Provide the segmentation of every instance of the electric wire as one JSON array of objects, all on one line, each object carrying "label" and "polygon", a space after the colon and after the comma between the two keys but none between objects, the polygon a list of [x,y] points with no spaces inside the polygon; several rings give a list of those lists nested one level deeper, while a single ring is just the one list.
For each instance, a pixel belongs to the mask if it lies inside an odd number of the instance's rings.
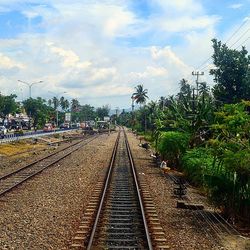
[{"label": "electric wire", "polygon": [[[240,235],[239,231],[238,231],[229,223],[217,212],[215,211],[213,212],[217,214],[215,215],[218,215],[232,230],[237,234],[235,235]],[[220,225],[222,225],[223,229],[224,227],[226,231],[228,231],[229,234],[233,235],[231,231],[227,228],[226,227],[224,224],[225,223],[220,222],[213,213],[209,211],[210,214],[217,220]],[[185,182],[186,186],[192,187],[187,181]],[[187,196],[191,201],[191,197],[187,195]]]},{"label": "electric wire", "polygon": [[[233,33],[226,41],[225,44],[229,42],[241,29],[249,20],[249,18],[248,18],[244,20],[241,24]],[[209,58],[208,58],[202,63],[197,67],[197,70],[202,70],[202,69],[201,67],[212,59],[211,55]]]},{"label": "electric wire", "polygon": [[244,40],[243,44],[242,42],[238,47],[234,48],[237,49],[243,45],[245,43],[246,43],[246,40],[247,42],[250,38],[250,37],[248,37]]},{"label": "electric wire", "polygon": [[[235,48],[233,49],[236,50],[244,44],[250,39],[250,37],[247,37],[242,43]],[[211,65],[205,65],[204,67],[199,70],[207,71],[207,69],[205,69]],[[238,39],[237,42],[236,41],[235,44],[232,45],[228,48],[232,48],[232,46],[236,44],[237,43],[238,43],[238,42],[240,39]],[[248,32],[250,29],[250,28],[247,30]],[[246,31],[245,34],[247,33]],[[242,35],[241,39],[242,37],[243,37]]]},{"label": "electric wire", "polygon": [[[208,238],[208,240],[213,239],[214,239],[214,235],[212,235],[210,231],[209,232],[208,228],[204,227],[201,227],[206,236],[210,236],[210,238]],[[192,214],[195,218],[198,224],[200,225],[200,222],[203,223],[205,222],[201,220],[198,215],[194,212]],[[177,180],[177,178],[173,176],[168,174],[169,177],[173,182]],[[218,241],[217,241],[218,243],[220,242]]]},{"label": "electric wire", "polygon": [[[213,212],[217,214],[215,215],[218,215],[231,229],[237,234],[235,235],[240,235],[239,231],[238,231],[229,223],[217,212],[215,211]],[[229,229],[225,227],[224,223],[220,222],[216,216],[214,216],[214,214],[210,212],[212,216],[216,217],[215,218],[220,224],[221,225],[231,234],[233,234],[228,230]],[[185,180],[185,185],[191,188],[193,187],[186,181]],[[191,197],[187,195],[187,196],[191,201]],[[177,179],[177,178],[173,176],[175,179],[176,181]]]},{"label": "electric wire", "polygon": [[231,48],[241,40],[245,35],[246,34],[247,34],[250,29],[249,27],[232,45],[231,44],[229,48]]},{"label": "electric wire", "polygon": [[[223,240],[222,236],[220,235],[225,235],[225,231],[223,231],[223,227],[224,228],[229,236],[234,236],[241,237],[245,239],[247,238],[242,236],[241,235],[231,224],[230,224],[218,213],[215,211],[213,212],[222,219],[225,223],[224,223],[223,223],[210,211],[206,211],[210,214],[208,215],[205,214],[204,211],[199,211],[198,209],[196,210],[199,214],[201,218],[202,217],[211,228],[214,232],[218,239]],[[172,181],[175,181],[179,179],[177,178],[172,175],[168,174],[168,175]],[[211,219],[209,215],[212,215],[217,221],[219,223],[214,223],[212,219]],[[188,195],[185,196],[191,201],[193,199]],[[192,187],[188,182],[184,183],[188,186]],[[229,229],[230,228],[235,232],[235,234],[230,231]],[[202,222],[204,222],[199,217],[198,219]],[[211,235],[208,231],[204,231],[206,234],[206,232]],[[229,226],[229,228],[227,228],[225,225],[225,224]],[[197,217],[194,212],[194,214],[196,218],[197,219]],[[187,202],[189,204],[190,204],[188,200]],[[197,208],[197,207],[195,204],[194,206]],[[221,225],[221,227],[218,226]]]},{"label": "electric wire", "polygon": [[[201,220],[198,215],[194,212],[193,214],[197,221],[204,222],[204,221],[208,224],[215,234],[219,239],[222,239],[220,235],[219,234],[218,230],[213,226],[207,218],[207,216],[205,216],[197,209],[197,210],[201,217],[203,217],[204,220]],[[202,227],[203,231],[213,239],[214,239],[214,235],[211,234],[211,233],[206,227]],[[170,175],[168,174],[173,181],[177,181],[179,179],[177,178],[172,175]],[[194,207],[198,208],[196,206]],[[190,205],[189,201],[188,202]],[[219,244],[219,241],[218,242]]]},{"label": "electric wire", "polygon": [[227,43],[232,39],[234,35],[238,33],[241,28],[249,21],[249,18],[245,18],[247,19],[243,20],[242,24],[238,27],[234,33],[227,39],[225,43]]}]

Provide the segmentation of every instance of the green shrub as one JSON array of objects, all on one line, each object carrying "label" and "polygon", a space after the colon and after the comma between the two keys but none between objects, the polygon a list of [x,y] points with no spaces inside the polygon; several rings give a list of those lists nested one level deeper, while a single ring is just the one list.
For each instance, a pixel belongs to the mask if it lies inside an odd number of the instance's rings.
[{"label": "green shrub", "polygon": [[190,137],[189,134],[180,132],[169,131],[167,132],[162,132],[159,138],[158,146],[158,150],[163,158],[171,162],[174,166],[174,167],[178,167],[179,165],[179,161],[180,157],[184,154],[188,146]]},{"label": "green shrub", "polygon": [[211,154],[211,150],[206,148],[203,148],[199,147],[201,148],[196,148],[188,151],[183,155],[182,160],[182,166],[184,171],[189,178],[194,184],[199,185],[203,185],[204,183],[204,175],[206,175],[211,172],[211,171],[213,164],[213,157]]}]

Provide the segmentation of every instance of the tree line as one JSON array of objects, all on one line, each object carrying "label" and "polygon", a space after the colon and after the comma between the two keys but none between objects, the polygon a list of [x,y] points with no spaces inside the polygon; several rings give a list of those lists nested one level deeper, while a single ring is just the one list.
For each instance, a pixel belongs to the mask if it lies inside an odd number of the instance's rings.
[{"label": "tree line", "polygon": [[74,122],[81,122],[85,121],[98,119],[102,121],[104,117],[109,115],[110,108],[108,105],[104,105],[101,107],[95,108],[87,103],[83,105],[76,99],[69,100],[62,96],[60,99],[54,97],[51,99],[47,100],[40,97],[34,98],[29,98],[21,102],[16,101],[17,96],[12,94],[10,95],[2,95],[0,92],[0,118],[4,119],[10,114],[14,115],[17,114],[26,113],[28,117],[32,118],[34,127],[41,128],[43,127],[45,123],[52,122],[56,124],[56,115],[58,111],[59,124],[64,122],[65,113],[70,112],[71,114],[71,120]]},{"label": "tree line", "polygon": [[215,39],[212,40],[214,52],[212,57],[215,67],[209,71],[214,78],[215,84],[211,89],[206,82],[200,82],[194,87],[184,78],[179,83],[180,89],[176,95],[162,96],[159,100],[146,103],[148,91],[141,85],[137,86],[133,95],[134,101],[141,104],[140,108],[131,112],[122,112],[119,118],[119,123],[130,127],[138,133],[143,135],[150,141],[157,152],[161,155],[161,159],[167,161],[169,167],[183,171],[191,182],[204,190],[213,203],[221,209],[227,217],[233,220],[244,221],[249,223],[250,219],[250,57],[244,47],[240,50],[231,49]]}]

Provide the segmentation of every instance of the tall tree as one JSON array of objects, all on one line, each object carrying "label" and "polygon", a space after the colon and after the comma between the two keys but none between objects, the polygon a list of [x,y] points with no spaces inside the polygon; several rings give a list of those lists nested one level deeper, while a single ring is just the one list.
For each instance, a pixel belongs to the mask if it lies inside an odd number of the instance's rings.
[{"label": "tall tree", "polygon": [[66,98],[65,100],[65,97],[62,96],[60,99],[60,105],[63,111],[66,111],[69,107],[69,102]]},{"label": "tall tree", "polygon": [[210,74],[214,76],[214,81],[218,84],[216,84],[213,89],[214,98],[222,103],[236,103],[243,99],[250,100],[250,75],[249,71],[250,57],[247,50],[243,46],[240,51],[233,49],[228,48],[226,44],[223,44],[215,39],[212,40],[213,43],[214,53],[212,57],[214,64],[216,68],[210,70]]},{"label": "tall tree", "polygon": [[105,106],[99,107],[96,109],[96,113],[99,118],[99,119],[103,120],[105,116],[108,116],[109,115],[110,107],[107,105],[103,105]]},{"label": "tall tree", "polygon": [[52,101],[54,109],[57,110],[57,109],[59,105],[59,101],[57,97],[53,97]]},{"label": "tall tree", "polygon": [[147,96],[148,90],[143,88],[143,85],[138,85],[135,87],[135,91],[132,96],[133,96],[137,104],[138,102],[140,105],[145,103],[147,98],[149,97]]},{"label": "tall tree", "polygon": [[78,100],[74,98],[71,100],[71,111],[75,112],[79,112],[80,110],[80,104]]},{"label": "tall tree", "polygon": [[23,105],[28,115],[33,118],[34,122],[34,127],[38,126],[41,127],[48,121],[50,117],[53,112],[53,109],[50,107],[46,105],[46,100],[45,100],[40,97],[39,97],[36,99],[30,98],[24,101],[23,100]]},{"label": "tall tree", "polygon": [[164,109],[166,106],[167,102],[167,98],[163,96],[161,96],[158,102],[161,109],[161,110],[165,110]]},{"label": "tall tree", "polygon": [[18,107],[17,103],[16,103],[15,99],[17,96],[13,94],[9,95],[10,96],[5,96],[0,94],[0,116],[4,117],[9,114],[11,113],[15,113]]},{"label": "tall tree", "polygon": [[94,108],[95,107],[90,106],[92,105],[84,104],[86,105],[82,105],[81,108],[80,114],[81,120],[86,121],[90,120],[94,120],[96,115]]},{"label": "tall tree", "polygon": [[50,98],[48,101],[48,104],[51,108],[52,106],[52,100]]}]

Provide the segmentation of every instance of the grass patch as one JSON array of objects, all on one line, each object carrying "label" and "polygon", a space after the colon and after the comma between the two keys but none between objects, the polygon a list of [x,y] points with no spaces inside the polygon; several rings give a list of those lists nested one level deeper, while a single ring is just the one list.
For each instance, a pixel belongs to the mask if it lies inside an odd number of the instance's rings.
[{"label": "grass patch", "polygon": [[23,153],[32,151],[37,150],[44,149],[46,146],[43,144],[32,144],[28,143],[21,141],[23,142],[18,142],[11,144],[1,144],[0,147],[0,155],[6,156],[10,156],[18,154],[22,154]]}]

